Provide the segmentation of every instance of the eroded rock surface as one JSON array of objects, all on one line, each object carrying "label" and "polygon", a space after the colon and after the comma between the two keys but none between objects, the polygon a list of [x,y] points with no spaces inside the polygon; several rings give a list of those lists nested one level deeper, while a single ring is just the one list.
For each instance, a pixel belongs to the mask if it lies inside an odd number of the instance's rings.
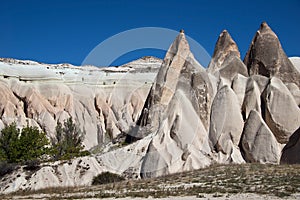
[{"label": "eroded rock surface", "polygon": [[57,121],[62,121],[72,116],[73,118],[86,133],[84,144],[87,149],[104,144],[110,141],[122,132],[127,132],[132,125],[136,122],[143,106],[147,95],[162,60],[151,57],[146,57],[121,67],[103,68],[98,68],[90,66],[78,67],[66,64],[54,65],[43,64],[30,61],[22,61],[7,59],[2,59],[0,63],[0,91],[1,95],[0,100],[1,122],[5,125],[9,124],[15,121],[20,128],[27,124],[38,127],[46,132],[49,137],[53,137],[56,124]]},{"label": "eroded rock surface", "polygon": [[294,131],[300,126],[300,110],[295,100],[290,92],[287,87],[283,84],[281,80],[275,77],[273,77],[265,90],[262,95],[264,107],[263,111],[263,117],[270,128],[276,137],[279,143],[287,143],[289,138]]},{"label": "eroded rock surface", "polygon": [[252,110],[249,115],[244,127],[243,134],[241,141],[241,144],[246,162],[269,163],[275,163],[275,164],[279,163],[281,152],[281,148],[275,137],[271,131],[265,123],[260,115],[256,110]]},{"label": "eroded rock surface", "polygon": [[249,75],[259,74],[264,76],[271,77],[277,77],[281,79],[285,83],[295,83],[300,88],[300,73],[291,62],[288,58],[283,50],[279,40],[277,36],[265,22],[261,24],[260,29],[256,33],[255,37],[253,39],[249,49],[244,60],[244,62],[248,68]]},{"label": "eroded rock surface", "polygon": [[280,162],[282,164],[299,164],[300,162],[300,153],[299,155],[300,149],[300,126],[293,134],[289,139],[288,143],[287,143],[282,152],[282,154]]},{"label": "eroded rock surface", "polygon": [[[20,128],[27,124],[44,129],[49,137],[53,136],[56,123],[72,116],[86,134],[84,143],[87,149],[91,149],[94,154],[90,157],[74,159],[68,163],[49,163],[42,166],[36,173],[26,177],[24,168],[1,178],[1,192],[10,192],[22,189],[39,189],[47,187],[90,185],[93,177],[103,171],[117,173],[131,179],[153,177],[201,168],[216,163],[241,163],[245,162],[278,163],[281,156],[281,163],[299,163],[299,147],[300,105],[299,73],[286,56],[277,37],[267,24],[263,23],[253,40],[243,63],[237,46],[227,31],[223,31],[218,39],[213,57],[206,71],[195,59],[182,30],[170,47],[163,61],[149,56],[121,66],[100,69],[90,66],[78,67],[67,64],[50,65],[27,61],[21,61],[10,59],[0,59],[0,129],[15,120]],[[297,60],[292,59],[293,63],[297,65]]]}]

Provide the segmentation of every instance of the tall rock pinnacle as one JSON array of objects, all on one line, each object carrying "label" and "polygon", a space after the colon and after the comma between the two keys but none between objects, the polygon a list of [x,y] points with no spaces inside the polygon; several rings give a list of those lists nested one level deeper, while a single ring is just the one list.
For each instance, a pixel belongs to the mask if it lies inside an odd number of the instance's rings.
[{"label": "tall rock pinnacle", "polygon": [[191,55],[190,48],[185,36],[184,31],[181,30],[179,34],[174,41],[168,50],[165,57],[161,68],[158,73],[154,86],[155,92],[154,96],[155,96],[154,102],[159,102],[164,105],[168,104],[176,88],[178,78],[181,70],[189,55]]},{"label": "tall rock pinnacle", "polygon": [[[183,31],[180,32],[170,47],[165,57],[161,67],[147,97],[145,104],[137,124],[138,130],[134,131],[135,138],[142,138],[150,132],[155,132],[159,125],[168,114],[169,111],[167,111],[171,101],[175,98],[175,93],[179,90],[183,91],[194,107],[198,115],[204,122],[206,128],[208,127],[209,109],[208,101],[206,96],[200,99],[193,96],[203,93],[208,96],[211,95],[209,91],[211,86],[207,75],[204,69],[195,59],[191,51],[187,40]],[[206,104],[201,106],[200,107],[201,103]],[[206,90],[201,92],[200,90]]]},{"label": "tall rock pinnacle", "polygon": [[240,53],[237,46],[235,42],[230,35],[227,30],[223,30],[218,39],[216,43],[213,56],[208,68],[209,73],[210,72],[213,72],[220,68],[223,63],[228,57],[232,56],[236,56],[240,58]]},{"label": "tall rock pinnacle", "polygon": [[[210,152],[208,133],[210,113],[210,109],[212,101],[212,86],[206,71],[195,59],[191,52],[183,31],[181,31],[167,52],[163,63],[160,69],[147,98],[133,135],[126,138],[128,142],[137,140],[151,134],[151,140],[146,151],[147,153],[143,159],[140,173],[141,177],[151,177],[170,173],[178,167],[190,168],[192,159],[197,156],[202,155],[202,162],[194,161],[197,165],[204,166],[210,162],[207,156]],[[174,152],[182,152],[184,155],[177,156]]]},{"label": "tall rock pinnacle", "polygon": [[253,75],[258,74],[269,77],[275,76],[281,79],[283,82],[288,83],[292,82],[296,84],[300,87],[300,74],[290,61],[283,50],[279,40],[277,36],[271,29],[266,22],[263,22],[260,27],[252,41],[249,49],[245,57],[244,62],[247,66],[249,75]]},{"label": "tall rock pinnacle", "polygon": [[230,35],[227,30],[224,30],[220,35],[216,43],[213,56],[210,63],[208,67],[208,72],[218,76],[218,74],[222,77],[232,80],[237,73],[241,74],[245,76],[248,76],[247,69],[246,67],[240,59],[240,53],[237,46],[235,42]]},{"label": "tall rock pinnacle", "polygon": [[159,122],[159,112],[163,111],[170,101],[173,96],[176,89],[177,84],[180,73],[183,66],[186,61],[187,57],[191,54],[190,50],[189,45],[182,30],[179,34],[169,48],[167,52],[161,67],[156,78],[156,80],[153,85],[147,98],[140,118],[137,123],[138,125],[142,127],[155,122]]}]

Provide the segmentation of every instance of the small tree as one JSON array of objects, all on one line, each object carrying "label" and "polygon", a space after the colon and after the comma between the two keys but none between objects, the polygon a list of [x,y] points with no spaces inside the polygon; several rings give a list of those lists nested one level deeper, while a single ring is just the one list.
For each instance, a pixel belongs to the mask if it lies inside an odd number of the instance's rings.
[{"label": "small tree", "polygon": [[28,127],[23,128],[21,134],[19,138],[19,142],[20,158],[22,161],[35,160],[41,158],[42,155],[48,154],[49,149],[48,147],[50,143],[46,136],[45,132],[40,132],[37,127],[26,126]]},{"label": "small tree", "polygon": [[44,132],[40,132],[37,127],[27,126],[20,131],[16,126],[16,123],[12,123],[4,128],[1,132],[0,141],[0,157],[2,161],[6,161],[11,163],[22,162],[30,160],[35,160],[40,159],[44,155],[48,153],[48,148],[49,142]]},{"label": "small tree", "polygon": [[12,123],[1,130],[0,143],[0,160],[10,162],[17,162],[20,153],[18,149],[18,139],[20,131],[16,126],[16,123]]},{"label": "small tree", "polygon": [[84,147],[82,143],[84,138],[85,132],[81,131],[79,127],[74,123],[72,117],[71,117],[64,121],[64,125],[62,125],[59,121],[57,124],[56,129],[56,133],[55,137],[52,141],[53,149],[53,155],[55,160],[64,159],[70,159],[74,157],[86,155],[89,153],[87,151],[83,151]]}]

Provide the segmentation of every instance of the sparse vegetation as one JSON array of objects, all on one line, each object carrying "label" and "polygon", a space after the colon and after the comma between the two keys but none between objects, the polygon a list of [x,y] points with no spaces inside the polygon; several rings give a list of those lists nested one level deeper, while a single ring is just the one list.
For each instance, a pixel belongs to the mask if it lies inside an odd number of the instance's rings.
[{"label": "sparse vegetation", "polygon": [[30,160],[36,160],[41,158],[41,157],[49,152],[49,147],[48,149],[49,142],[47,138],[45,132],[39,131],[37,127],[27,126],[21,131],[17,128],[15,122],[3,128],[1,132],[0,141],[0,160],[5,161],[11,163],[17,163],[24,162]]},{"label": "sparse vegetation", "polygon": [[70,118],[64,122],[64,126],[60,123],[57,124],[56,131],[56,138],[52,141],[52,145],[51,147],[50,142],[43,131],[41,131],[36,127],[28,126],[28,125],[21,130],[17,128],[16,123],[12,123],[1,130],[0,139],[0,177],[13,172],[19,164],[25,165],[23,170],[34,171],[40,169],[40,162],[46,161],[52,157],[56,160],[70,159],[76,157],[89,155],[89,151],[83,151],[83,143],[84,134],[73,121],[72,118]]},{"label": "sparse vegetation", "polygon": [[109,172],[104,172],[100,174],[93,178],[92,186],[93,185],[105,184],[119,182],[125,180],[125,178],[117,174],[116,174]]},{"label": "sparse vegetation", "polygon": [[32,199],[37,194],[43,194],[43,198],[48,198],[52,199],[59,198],[77,199],[88,198],[104,198],[113,197],[117,198],[124,197],[141,197],[146,198],[150,196],[154,198],[161,198],[171,196],[194,196],[199,198],[218,197],[222,196],[227,198],[234,194],[243,193],[254,193],[282,197],[286,197],[300,192],[300,165],[274,165],[252,164],[233,164],[229,165],[215,165],[203,169],[181,173],[174,174],[157,178],[146,179],[133,181],[133,180],[96,185],[87,187],[61,188],[49,188],[37,191],[19,192],[6,196],[0,196],[3,199],[10,199],[11,196],[17,197],[18,195],[23,197]]},{"label": "sparse vegetation", "polygon": [[72,117],[69,117],[63,124],[59,122],[58,121],[56,128],[56,136],[52,141],[52,153],[55,160],[59,160],[70,159],[76,157],[85,156],[91,154],[87,151],[83,151],[84,148],[83,143],[85,132],[81,131],[79,127],[73,121]]}]

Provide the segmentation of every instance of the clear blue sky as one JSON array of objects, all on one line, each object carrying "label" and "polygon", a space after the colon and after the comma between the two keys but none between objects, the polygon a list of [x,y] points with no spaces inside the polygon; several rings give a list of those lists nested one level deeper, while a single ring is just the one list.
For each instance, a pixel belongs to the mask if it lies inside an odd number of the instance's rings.
[{"label": "clear blue sky", "polygon": [[[300,0],[280,1],[260,1],[256,0],[244,1],[225,0],[221,1],[197,0],[153,0],[149,1],[137,0],[53,0],[49,1],[31,0],[1,0],[0,23],[0,57],[8,57],[20,59],[28,59],[48,63],[60,63],[65,62],[80,65],[89,52],[98,44],[109,37],[125,30],[141,27],[161,27],[176,30],[184,29],[186,34],[193,38],[205,48],[210,55],[212,55],[215,43],[219,34],[223,29],[227,29],[239,47],[243,58],[255,33],[262,21],[266,21],[277,34],[285,51],[288,56],[300,56]],[[162,58],[165,52],[149,49],[144,51],[139,51],[123,56],[113,64],[117,65],[144,55],[153,55]]]}]

